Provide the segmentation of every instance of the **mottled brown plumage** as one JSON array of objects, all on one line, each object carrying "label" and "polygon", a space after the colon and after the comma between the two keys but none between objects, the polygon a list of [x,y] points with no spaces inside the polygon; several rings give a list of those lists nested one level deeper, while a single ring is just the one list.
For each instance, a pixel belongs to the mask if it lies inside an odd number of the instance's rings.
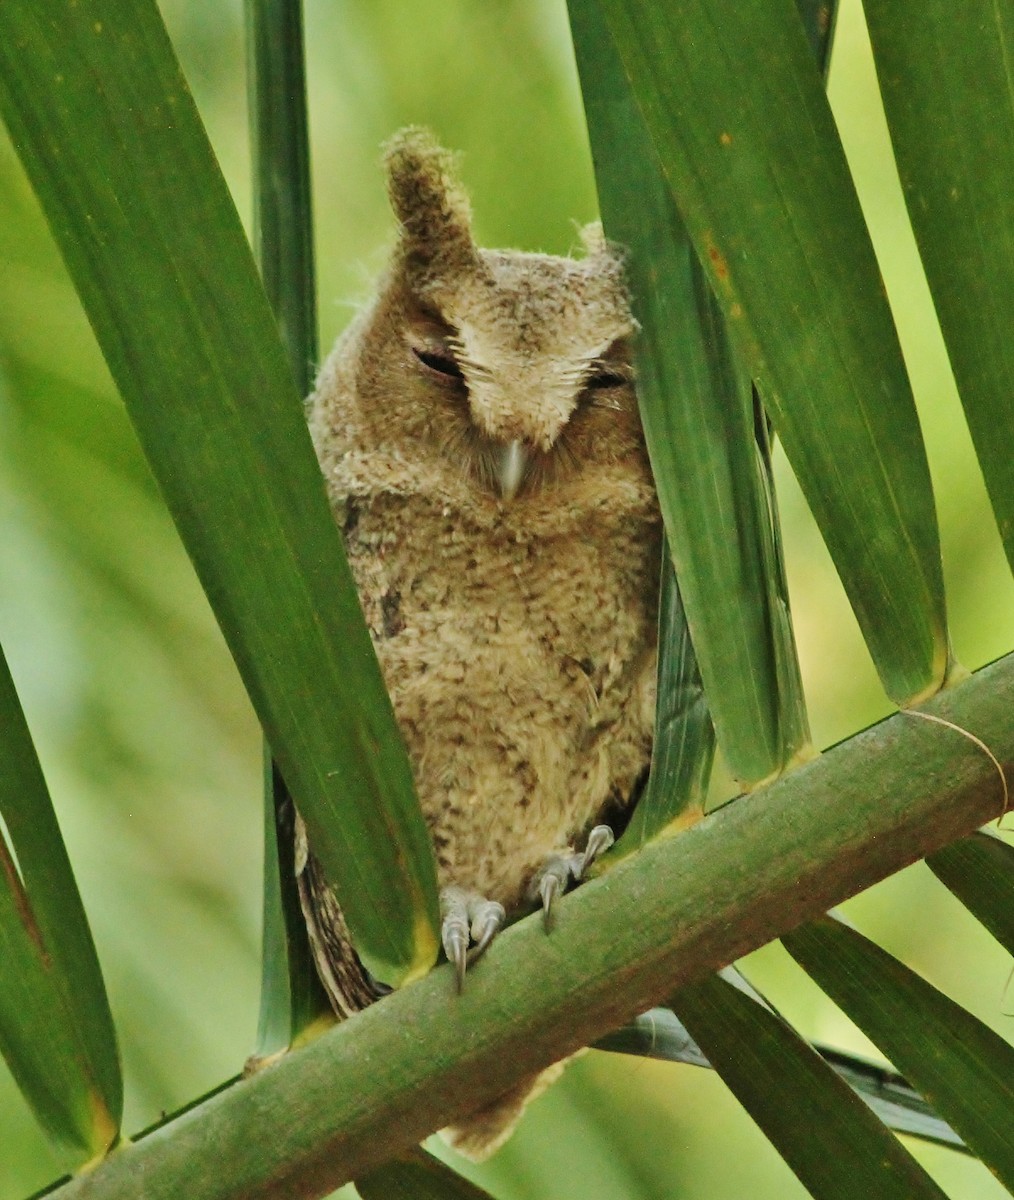
[{"label": "mottled brown plumage", "polygon": [[[311,431],[393,705],[411,757],[419,797],[435,846],[445,913],[479,917],[471,936],[498,902],[509,915],[529,905],[546,861],[572,852],[612,807],[624,807],[649,760],[654,703],[660,519],[634,396],[628,352],[633,331],[618,252],[590,233],[581,260],[475,248],[466,198],[454,177],[451,159],[425,131],[410,128],[391,141],[387,153],[391,201],[401,226],[398,244],[375,300],[340,339],[320,373],[310,409]],[[377,994],[351,950],[343,922],[300,828],[297,855],[301,895],[321,976],[340,1015],[357,1010]],[[529,1083],[452,1131],[453,1142],[475,1157],[506,1137],[532,1089]],[[445,921],[445,943],[452,957],[461,950]]]}]

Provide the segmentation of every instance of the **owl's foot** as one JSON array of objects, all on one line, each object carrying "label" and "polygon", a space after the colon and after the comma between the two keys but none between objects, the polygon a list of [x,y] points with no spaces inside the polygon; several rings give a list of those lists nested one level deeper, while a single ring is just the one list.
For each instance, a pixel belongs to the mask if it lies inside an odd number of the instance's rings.
[{"label": "owl's foot", "polygon": [[455,967],[458,991],[462,989],[468,964],[476,962],[502,927],[506,917],[504,905],[487,899],[476,892],[449,885],[441,890],[440,899],[442,922],[442,943],[447,958]]},{"label": "owl's foot", "polygon": [[578,883],[593,862],[612,845],[615,839],[611,828],[606,825],[597,825],[590,831],[583,853],[566,852],[550,856],[535,876],[530,887],[530,899],[541,899],[546,930],[551,926],[552,910],[555,899],[566,890],[571,879]]}]

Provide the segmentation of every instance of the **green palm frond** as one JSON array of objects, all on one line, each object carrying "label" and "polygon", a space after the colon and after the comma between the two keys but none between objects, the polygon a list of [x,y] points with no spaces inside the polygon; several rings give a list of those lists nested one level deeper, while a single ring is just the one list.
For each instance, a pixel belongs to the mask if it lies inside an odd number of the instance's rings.
[{"label": "green palm frond", "polygon": [[[264,966],[259,1054],[271,1064],[230,1082],[51,1194],[104,1200],[135,1195],[139,1176],[152,1194],[210,1198],[315,1194],[358,1178],[361,1195],[490,1195],[410,1145],[535,1071],[588,1043],[673,1058],[690,1051],[673,1023],[646,1049],[643,1022],[610,1034],[653,1004],[670,1001],[689,1035],[814,1197],[942,1195],[887,1126],[961,1148],[1010,1186],[1011,1044],[884,951],[822,913],[921,857],[976,919],[1010,950],[1014,850],[976,828],[999,815],[1013,753],[1014,657],[959,681],[950,655],[934,497],[912,395],[871,244],[822,86],[835,6],[792,0],[571,0],[569,7],[606,233],[629,248],[643,417],[666,524],[656,755],[641,806],[598,877],[561,902],[551,937],[532,919],[510,928],[457,998],[443,969],[315,1038],[321,1006],[289,882],[291,788],[341,896],[365,961],[395,983],[423,974],[436,956],[434,866],[408,770],[302,422],[299,400],[317,356],[299,0],[249,0],[259,256],[263,287],[154,3],[134,4],[129,20],[95,1],[11,0],[0,11],[0,107],[73,276],[157,479],[195,563],[277,759],[267,772]],[[868,0],[870,28],[909,208],[984,477],[1009,556],[1014,493],[1007,442],[1011,428],[1012,96],[1006,63],[1014,19],[979,0],[958,22],[940,0],[919,7]],[[45,1127],[86,1154],[102,1154],[117,1134],[120,1085],[112,1027],[87,929],[13,686],[5,684],[0,856],[8,861],[0,929],[22,930],[0,973],[0,1044]],[[772,472],[769,421],[811,507],[888,694],[975,736],[899,714],[812,759]],[[818,986],[861,1026],[911,1085],[810,1046],[765,1001],[714,973],[779,935]],[[152,503],[151,478],[116,442],[123,426],[82,418],[95,404],[85,385],[55,414],[39,367],[5,353],[4,375],[17,384],[20,417],[106,466],[117,462]],[[749,794],[704,814],[716,753]],[[57,972],[24,935],[26,904],[49,920]],[[59,471],[27,456],[24,473],[44,489]],[[166,657],[186,658],[185,637],[165,621]],[[25,841],[25,780],[42,815]],[[47,853],[60,866],[55,894],[37,872]],[[55,937],[55,895],[74,901]]]},{"label": "green palm frond", "polygon": [[411,775],[302,417],[300,398],[242,228],[156,7],[140,3],[121,26],[92,3],[76,6],[64,20],[63,5],[7,5],[2,17],[0,109],[36,190],[148,458],[247,686],[248,693],[343,905],[362,957],[377,977],[396,984],[427,969],[436,958],[436,885],[432,852],[414,794]]}]

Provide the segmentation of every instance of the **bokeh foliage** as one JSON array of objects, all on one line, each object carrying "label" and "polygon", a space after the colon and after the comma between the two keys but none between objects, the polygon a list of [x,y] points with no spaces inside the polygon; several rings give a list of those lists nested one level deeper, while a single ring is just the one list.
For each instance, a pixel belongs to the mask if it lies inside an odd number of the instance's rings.
[{"label": "bokeh foliage", "polygon": [[[98,942],[127,1065],[127,1128],[135,1128],[232,1074],[252,1045],[256,1016],[260,849],[258,736],[233,668],[141,460],[80,311],[9,147],[2,145],[0,163],[0,629],[40,750]],[[463,149],[481,239],[488,243],[563,251],[577,241],[571,223],[594,216],[594,200],[562,4],[544,2],[418,3],[410,23],[395,0],[332,4],[307,4],[324,347],[366,291],[390,228],[376,162],[379,141],[408,120],[433,125],[445,143]],[[574,1195],[664,1194],[677,1172],[684,1196],[797,1196],[800,1188],[720,1088],[702,1073],[592,1056],[576,1066],[482,1177],[507,1197]],[[896,307],[936,478],[955,649],[966,666],[976,667],[1014,643],[1011,589],[905,225],[883,138],[868,134],[878,115],[855,7],[844,6],[830,88]],[[781,460],[777,462],[795,618],[816,743],[827,744],[887,710],[853,620]],[[1002,1030],[1003,960],[921,868],[854,902],[867,930]],[[162,7],[241,212],[249,212],[241,32],[235,7],[179,1]],[[57,1168],[5,1079],[0,1193],[19,1195],[51,1178]],[[754,973],[793,984],[790,1016],[829,1041],[864,1044],[772,948],[758,955]],[[962,1197],[998,1195],[981,1169],[940,1151],[918,1151]],[[712,1139],[736,1145],[741,1154],[715,1159]]]}]

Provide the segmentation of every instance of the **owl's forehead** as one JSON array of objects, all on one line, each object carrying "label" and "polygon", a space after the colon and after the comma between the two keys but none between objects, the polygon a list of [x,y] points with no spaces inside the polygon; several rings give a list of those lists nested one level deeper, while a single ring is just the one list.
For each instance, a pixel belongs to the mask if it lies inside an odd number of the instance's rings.
[{"label": "owl's forehead", "polygon": [[617,261],[600,256],[578,259],[536,254],[484,250],[479,253],[483,270],[461,280],[457,296],[447,296],[447,318],[460,327],[470,327],[488,345],[498,344],[504,352],[512,347],[522,353],[581,359],[601,352],[609,345],[631,333],[632,323]]}]

